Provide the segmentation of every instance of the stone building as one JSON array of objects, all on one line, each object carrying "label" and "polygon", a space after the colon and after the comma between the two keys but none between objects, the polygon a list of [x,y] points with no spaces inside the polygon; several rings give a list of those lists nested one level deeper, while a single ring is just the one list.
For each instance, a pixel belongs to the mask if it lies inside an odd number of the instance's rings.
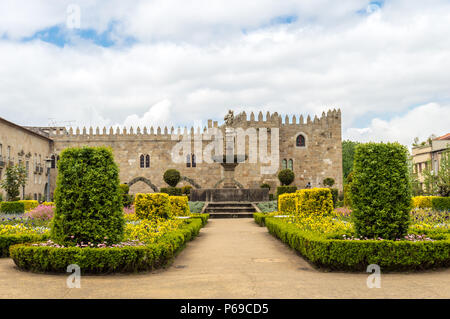
[{"label": "stone building", "polygon": [[412,147],[412,157],[414,168],[415,173],[417,173],[421,189],[423,189],[424,176],[423,174],[424,170],[431,170],[437,173],[439,171],[440,163],[443,152],[450,149],[450,132],[444,135],[433,139],[428,143]]},{"label": "stone building", "polygon": [[[162,177],[165,170],[171,168],[179,170],[182,176],[179,186],[190,185],[196,188],[223,188],[224,174],[223,167],[209,158],[208,154],[214,155],[217,145],[226,145],[227,132],[234,132],[233,142],[235,154],[245,153],[247,159],[236,167],[234,180],[237,188],[259,188],[262,183],[270,184],[272,193],[279,184],[277,173],[281,168],[291,168],[295,174],[295,185],[302,189],[309,181],[313,187],[322,186],[323,179],[330,177],[336,181],[335,187],[342,189],[341,110],[330,110],[319,118],[307,116],[306,121],[302,116],[284,117],[284,121],[278,113],[268,114],[264,117],[261,111],[257,117],[252,112],[249,116],[244,112],[226,119],[226,123],[220,124],[216,121],[208,120],[208,127],[184,129],[166,128],[99,128],[67,129],[63,127],[32,127],[25,128],[15,125],[15,130],[6,134],[6,121],[1,122],[0,131],[3,145],[15,145],[23,136],[18,133],[23,131],[46,143],[33,145],[22,142],[25,152],[41,154],[41,159],[51,155],[55,160],[66,147],[95,146],[107,146],[112,148],[116,161],[119,165],[121,182],[129,184],[131,193],[144,192],[153,192],[167,186]],[[50,193],[54,192],[56,169],[51,169]],[[34,194],[35,189],[30,187],[26,187],[26,193]],[[261,160],[263,153],[267,153],[268,160]],[[242,147],[237,141],[245,141]],[[35,151],[38,146],[41,152]],[[44,194],[43,186],[40,193]]]}]

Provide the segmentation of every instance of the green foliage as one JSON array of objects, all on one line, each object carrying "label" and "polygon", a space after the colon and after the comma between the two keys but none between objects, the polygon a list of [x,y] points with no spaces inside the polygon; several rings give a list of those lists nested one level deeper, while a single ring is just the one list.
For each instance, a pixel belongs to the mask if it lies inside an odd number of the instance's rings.
[{"label": "green foliage", "polygon": [[262,227],[265,226],[265,219],[268,217],[272,217],[280,214],[277,212],[271,212],[269,213],[254,213],[253,216],[255,223]]},{"label": "green foliage", "polygon": [[355,152],[354,171],[353,180],[351,184],[351,192],[354,224],[357,235],[370,238],[396,239],[406,235],[410,221],[409,214],[411,207],[411,188],[407,164],[408,149],[398,143],[369,143],[358,145]]},{"label": "green foliage", "polygon": [[202,222],[202,227],[204,227],[207,223],[210,215],[205,213],[206,214],[192,213],[191,214],[191,218],[199,218]]},{"label": "green foliage", "polygon": [[36,234],[17,234],[13,235],[1,235],[0,238],[0,258],[9,257],[9,247],[17,244],[26,243],[38,242],[48,240],[49,236],[44,234],[40,235]]},{"label": "green foliage", "polygon": [[191,202],[192,201],[188,202],[190,211],[194,214],[195,213],[200,213],[202,210],[205,204],[206,203],[201,201]]},{"label": "green foliage", "polygon": [[272,200],[274,201],[262,202],[258,203],[257,205],[260,210],[264,213],[273,212],[278,210],[278,203],[276,200]]},{"label": "green foliage", "polygon": [[188,196],[190,195],[191,190],[193,187],[189,185],[186,185],[182,187],[181,190],[182,194]]},{"label": "green foliage", "polygon": [[277,194],[276,192],[277,197],[283,194],[288,193],[295,193],[297,189],[297,187],[295,186],[278,186],[277,189]]},{"label": "green foliage", "polygon": [[356,146],[360,144],[359,142],[349,141],[351,140],[346,140],[342,142],[342,153],[343,171],[343,175],[345,180],[347,177],[353,169],[354,155]]},{"label": "green foliage", "polygon": [[283,186],[290,185],[294,180],[295,179],[295,175],[293,171],[289,169],[284,169],[279,172],[278,177],[279,180]]},{"label": "green foliage", "polygon": [[348,207],[352,207],[351,194],[351,184],[353,180],[353,172],[350,172],[346,179],[346,182],[344,186],[344,206]]},{"label": "green foliage", "polygon": [[178,170],[174,169],[169,169],[167,170],[166,170],[163,176],[164,181],[170,186],[172,187],[176,187],[181,178],[180,172]]},{"label": "green foliage", "polygon": [[260,188],[268,188],[270,191],[271,186],[267,183],[264,183],[260,185]]},{"label": "green foliage", "polygon": [[330,215],[333,210],[333,199],[331,191],[329,188],[315,188],[311,189],[306,189],[298,190],[296,194],[298,195],[297,207],[296,211],[300,216],[317,215]]},{"label": "green foliage", "polygon": [[298,211],[298,203],[300,195],[299,193],[287,193],[280,195],[278,198],[278,209],[281,213],[286,214],[296,214]]},{"label": "green foliage", "polygon": [[328,178],[330,177],[326,178],[323,181],[324,186],[332,188],[331,187],[335,184],[335,180],[332,178]]},{"label": "green foliage", "polygon": [[188,203],[188,197],[186,196],[169,196],[171,212],[173,216],[186,216],[190,215],[190,211]]},{"label": "green foliage", "polygon": [[149,219],[164,218],[168,218],[172,217],[172,211],[171,211],[169,195],[165,193],[150,193],[146,194],[137,194],[135,200],[135,208],[136,216],[140,219]]},{"label": "green foliage", "polygon": [[21,200],[18,202],[20,202],[24,203],[24,207],[25,211],[29,211],[37,207],[39,204],[37,200]]},{"label": "green foliage", "polygon": [[377,264],[385,271],[393,271],[418,270],[450,266],[450,240],[428,241],[417,242],[405,241],[375,240],[347,240],[329,239],[314,233],[304,231],[295,226],[277,218],[265,218],[265,224],[270,233],[297,251],[316,266],[334,270],[359,271],[366,271],[368,265]]},{"label": "green foliage", "polygon": [[160,238],[157,242],[143,246],[135,246],[119,248],[89,248],[71,247],[61,248],[40,246],[20,245],[15,245],[10,248],[10,255],[16,264],[20,269],[37,272],[66,272],[68,264],[77,264],[83,273],[137,272],[156,269],[167,265],[174,257],[179,252],[185,247],[185,243],[197,236],[202,226],[202,218],[193,218],[186,221],[184,225],[175,231],[166,234]]},{"label": "green foliage", "polygon": [[25,210],[25,207],[23,202],[15,201],[17,202],[1,202],[0,205],[0,212],[6,214],[23,214]]},{"label": "green foliage", "polygon": [[168,194],[170,196],[182,196],[182,188],[172,187],[164,187],[160,189],[160,192],[163,193]]},{"label": "green foliage", "polygon": [[336,188],[329,188],[331,192],[332,196],[333,206],[336,207],[337,207],[337,203],[339,198],[339,190]]},{"label": "green foliage", "polygon": [[2,180],[0,180],[0,187],[6,191],[7,195],[7,200],[12,201],[17,200],[20,193],[20,188],[26,186],[27,176],[26,168],[22,165],[8,165],[6,168],[5,178]]},{"label": "green foliage", "polygon": [[432,205],[432,209],[438,211],[450,211],[450,197],[434,197],[431,199]]},{"label": "green foliage", "polygon": [[103,147],[84,147],[82,148],[68,148],[62,152],[58,165],[57,186],[55,192],[55,199],[56,207],[51,232],[51,236],[54,241],[62,245],[71,246],[81,242],[97,244],[105,242],[109,244],[117,243],[122,240],[125,223],[122,210],[121,193],[119,186],[119,170],[114,161],[112,151]]}]

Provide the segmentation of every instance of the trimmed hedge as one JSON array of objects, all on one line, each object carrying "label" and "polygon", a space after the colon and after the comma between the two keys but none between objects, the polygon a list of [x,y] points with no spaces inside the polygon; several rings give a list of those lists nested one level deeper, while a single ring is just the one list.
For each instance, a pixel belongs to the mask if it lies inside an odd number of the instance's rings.
[{"label": "trimmed hedge", "polygon": [[278,178],[282,185],[289,185],[294,181],[295,177],[295,175],[293,171],[289,169],[284,169],[280,171],[278,175]]},{"label": "trimmed hedge", "polygon": [[278,197],[278,210],[283,213],[288,214],[293,214],[297,213],[298,207],[298,205],[299,193],[286,193],[288,194],[283,194]]},{"label": "trimmed hedge", "polygon": [[186,196],[169,196],[170,204],[171,211],[173,216],[186,216],[190,215],[190,211],[188,201],[188,197]]},{"label": "trimmed hedge", "polygon": [[39,205],[39,202],[36,200],[19,200],[19,202],[24,203],[24,209],[25,211],[29,211],[35,208]]},{"label": "trimmed hedge", "polygon": [[432,206],[433,210],[446,211],[450,211],[450,197],[434,197],[432,200]]},{"label": "trimmed hedge", "polygon": [[411,199],[411,185],[407,160],[409,156],[408,148],[398,143],[368,143],[356,145],[354,160],[354,173],[351,185],[351,193],[353,209],[352,216],[357,236],[375,238],[379,237],[387,239],[401,238],[407,233],[410,221]]},{"label": "trimmed hedge", "polygon": [[164,193],[153,193],[141,194],[141,193],[136,195],[135,202],[135,210],[136,216],[140,219],[152,219],[160,217],[165,218],[171,218],[172,214],[170,202],[169,195]]},{"label": "trimmed hedge", "polygon": [[265,226],[265,219],[268,217],[272,217],[280,214],[277,212],[273,212],[271,213],[254,213],[253,216],[255,223],[262,227]]},{"label": "trimmed hedge", "polygon": [[277,197],[283,194],[290,193],[295,193],[297,189],[297,186],[278,186],[277,189],[276,193]]},{"label": "trimmed hedge", "polygon": [[18,201],[15,201],[11,202],[1,202],[0,205],[0,213],[9,214],[23,214],[25,211],[25,207],[24,203]]},{"label": "trimmed hedge", "polygon": [[382,271],[402,271],[419,270],[450,266],[450,239],[435,241],[426,241],[420,242],[384,240],[380,241],[370,240],[349,240],[327,239],[315,234],[302,231],[294,225],[276,218],[266,218],[265,223],[270,233],[297,251],[316,266],[332,270],[359,271],[366,271],[367,265],[376,264],[380,266]]},{"label": "trimmed hedge", "polygon": [[9,247],[17,244],[35,242],[44,241],[49,239],[49,235],[32,235],[26,234],[28,235],[21,234],[23,235],[4,235],[0,236],[0,258],[5,257],[9,257]]},{"label": "trimmed hedge", "polygon": [[72,247],[62,248],[39,246],[32,246],[29,244],[23,244],[15,245],[10,247],[10,255],[17,266],[21,269],[36,272],[66,272],[67,266],[74,263],[80,267],[82,273],[100,273],[123,272],[133,272],[151,270],[165,266],[173,259],[176,254],[184,248],[187,242],[197,236],[202,226],[202,220],[199,218],[194,218],[186,220],[186,224],[181,227],[177,230],[166,234],[155,243],[144,246],[117,248],[86,248]]},{"label": "trimmed hedge", "polygon": [[210,215],[205,213],[203,214],[191,214],[191,218],[197,218],[201,220],[202,222],[202,227],[206,225],[209,219]]},{"label": "trimmed hedge", "polygon": [[329,188],[315,188],[311,189],[304,189],[297,191],[298,196],[297,209],[297,213],[301,215],[305,216],[313,214],[319,214],[328,215],[332,213],[334,207],[333,202],[332,194]]},{"label": "trimmed hedge", "polygon": [[121,242],[123,237],[125,223],[121,196],[118,167],[114,161],[114,157],[111,149],[104,147],[85,147],[79,148],[66,148],[61,154],[58,164],[58,173],[55,194],[56,207],[51,230],[51,238],[60,245],[73,246],[81,242],[90,242],[94,244],[106,242],[110,244]]},{"label": "trimmed hedge", "polygon": [[182,196],[182,188],[174,187],[164,187],[160,189],[161,194],[162,193],[165,193],[169,195],[170,196]]}]

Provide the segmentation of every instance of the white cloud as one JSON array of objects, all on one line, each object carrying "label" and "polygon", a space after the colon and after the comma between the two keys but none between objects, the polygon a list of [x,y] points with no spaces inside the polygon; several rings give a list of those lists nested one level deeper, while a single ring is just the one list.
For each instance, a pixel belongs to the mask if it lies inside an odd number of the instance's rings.
[{"label": "white cloud", "polygon": [[449,133],[450,125],[450,105],[442,105],[435,103],[424,104],[413,109],[401,116],[396,116],[389,120],[384,120],[377,118],[373,118],[368,128],[348,128],[344,133],[344,139],[356,140],[365,142],[372,141],[394,142],[397,141],[407,146],[411,146],[415,137],[422,141],[426,139],[433,134],[440,136]]},{"label": "white cloud", "polygon": [[[79,125],[185,125],[210,118],[221,120],[229,107],[237,111],[276,111],[283,114],[321,114],[323,110],[338,107],[342,108],[344,133],[354,138],[365,139],[365,131],[372,130],[377,138],[395,138],[396,134],[390,126],[398,123],[387,120],[375,120],[361,132],[361,121],[367,122],[372,117],[386,119],[397,113],[402,119],[411,106],[439,102],[441,109],[450,104],[450,41],[450,3],[444,1],[418,2],[391,0],[369,15],[357,15],[356,11],[366,9],[369,1],[288,1],[284,2],[264,0],[256,6],[252,2],[240,1],[214,2],[194,1],[190,4],[170,1],[141,2],[107,1],[77,1],[82,9],[82,27],[91,27],[102,33],[111,21],[118,21],[114,37],[134,36],[139,42],[131,47],[103,48],[82,40],[63,48],[39,41],[24,43],[15,40],[46,27],[65,22],[66,6],[73,1],[49,1],[27,6],[25,2],[4,0],[0,5],[0,36],[6,33],[11,40],[0,40],[0,116],[25,125],[45,125],[50,117],[60,121],[73,120]],[[299,20],[289,25],[267,25],[274,17],[295,14]],[[408,144],[418,134],[405,126],[398,136]],[[170,107],[160,107],[170,102]]]}]

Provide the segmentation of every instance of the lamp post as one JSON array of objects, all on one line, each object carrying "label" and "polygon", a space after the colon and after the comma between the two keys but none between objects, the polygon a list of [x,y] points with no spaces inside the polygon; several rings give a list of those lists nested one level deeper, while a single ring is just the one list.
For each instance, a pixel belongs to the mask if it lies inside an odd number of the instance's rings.
[{"label": "lamp post", "polygon": [[46,201],[49,202],[50,202],[50,171],[52,164],[52,159],[49,157],[48,157],[45,159],[47,171],[47,192]]}]

